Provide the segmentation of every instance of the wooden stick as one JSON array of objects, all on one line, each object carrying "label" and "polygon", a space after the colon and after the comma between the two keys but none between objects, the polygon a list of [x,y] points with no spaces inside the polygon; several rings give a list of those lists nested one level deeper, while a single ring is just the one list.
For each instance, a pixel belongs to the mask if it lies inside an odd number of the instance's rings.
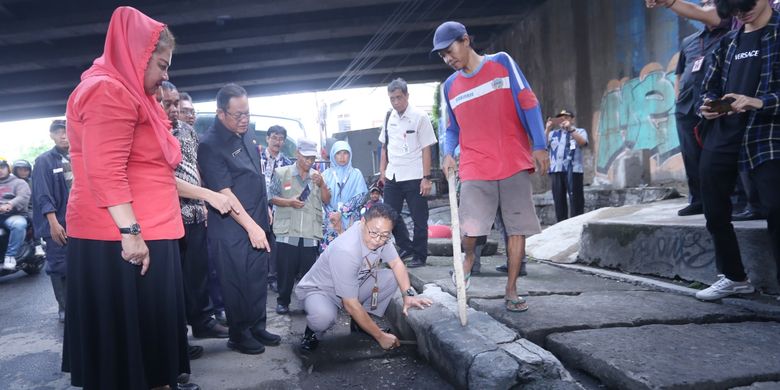
[{"label": "wooden stick", "polygon": [[449,199],[451,214],[452,242],[453,252],[453,263],[456,280],[456,286],[459,318],[462,326],[467,326],[467,308],[466,301],[467,301],[464,277],[463,264],[463,259],[461,255],[461,235],[459,223],[457,197],[457,189],[454,170],[450,170],[447,175],[449,190]]}]

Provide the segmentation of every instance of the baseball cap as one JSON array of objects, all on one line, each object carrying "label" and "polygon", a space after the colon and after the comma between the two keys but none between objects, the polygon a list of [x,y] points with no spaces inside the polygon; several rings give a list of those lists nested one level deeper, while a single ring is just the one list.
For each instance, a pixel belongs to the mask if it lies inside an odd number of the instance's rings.
[{"label": "baseball cap", "polygon": [[459,22],[451,21],[447,21],[438,26],[433,37],[433,48],[430,53],[434,53],[440,50],[448,48],[453,42],[467,34],[465,26]]},{"label": "baseball cap", "polygon": [[297,144],[297,149],[303,156],[310,157],[316,157],[318,154],[317,147],[316,143],[310,140],[306,139],[300,139]]},{"label": "baseball cap", "polygon": [[562,109],[555,117],[557,118],[562,116],[566,116],[575,117],[574,113],[569,110],[565,109]]}]

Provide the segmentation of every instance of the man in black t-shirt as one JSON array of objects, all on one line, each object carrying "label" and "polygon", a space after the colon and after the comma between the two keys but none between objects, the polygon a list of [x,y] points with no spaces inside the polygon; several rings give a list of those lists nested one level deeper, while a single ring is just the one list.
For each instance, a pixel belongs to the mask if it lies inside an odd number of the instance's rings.
[{"label": "man in black t-shirt", "polygon": [[[735,294],[751,293],[755,290],[748,280],[742,263],[738,244],[731,220],[731,203],[729,198],[738,177],[738,168],[749,171],[756,179],[759,195],[768,212],[768,228],[776,262],[780,265],[780,194],[772,187],[780,178],[780,68],[774,65],[780,58],[780,42],[777,38],[780,27],[780,14],[770,8],[768,0],[716,0],[716,7],[721,18],[735,16],[745,24],[743,28],[729,34],[712,54],[703,87],[704,105],[700,106],[701,114],[708,122],[703,135],[703,147],[700,164],[702,198],[707,225],[714,243],[717,269],[724,275],[710,287],[697,293],[696,297],[703,300],[714,300]],[[731,98],[723,112],[709,106],[712,100]]]}]

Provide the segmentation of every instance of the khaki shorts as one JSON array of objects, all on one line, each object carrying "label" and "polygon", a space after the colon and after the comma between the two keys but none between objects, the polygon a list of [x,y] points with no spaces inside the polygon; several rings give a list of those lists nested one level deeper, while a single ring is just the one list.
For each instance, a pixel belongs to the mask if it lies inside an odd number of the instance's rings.
[{"label": "khaki shorts", "polygon": [[532,196],[532,188],[529,171],[522,171],[510,177],[502,180],[472,180],[462,182],[459,212],[461,234],[470,237],[475,237],[488,235],[495,220],[498,206],[500,206],[504,223],[508,235],[515,235],[528,236],[541,232],[541,228],[536,214]]}]

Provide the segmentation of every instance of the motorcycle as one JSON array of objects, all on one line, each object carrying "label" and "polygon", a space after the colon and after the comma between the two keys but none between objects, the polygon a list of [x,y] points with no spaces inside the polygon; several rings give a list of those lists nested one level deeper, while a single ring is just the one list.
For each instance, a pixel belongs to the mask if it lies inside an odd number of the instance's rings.
[{"label": "motorcycle", "polygon": [[[20,271],[24,272],[28,275],[38,275],[45,265],[45,255],[36,254],[35,248],[38,242],[34,239],[32,222],[29,217],[25,217],[28,223],[24,240],[16,257],[16,267],[13,271],[0,268],[0,276],[4,276],[10,274]],[[0,259],[4,258],[8,243],[10,232],[5,226],[0,225]],[[2,201],[7,202],[13,199],[15,195],[11,193],[7,193],[2,195]]]}]

